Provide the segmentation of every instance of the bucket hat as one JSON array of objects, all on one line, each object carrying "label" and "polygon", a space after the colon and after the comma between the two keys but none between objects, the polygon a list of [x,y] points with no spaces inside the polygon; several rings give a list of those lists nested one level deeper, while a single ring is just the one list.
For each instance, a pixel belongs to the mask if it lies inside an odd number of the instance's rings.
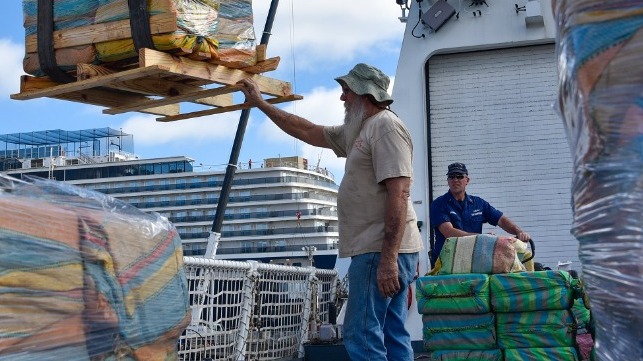
[{"label": "bucket hat", "polygon": [[363,63],[359,63],[352,68],[347,75],[335,78],[337,82],[348,87],[350,90],[359,95],[371,94],[377,102],[388,104],[389,105],[393,102],[393,98],[389,95],[387,91],[390,81],[389,77],[380,70],[372,66]]}]

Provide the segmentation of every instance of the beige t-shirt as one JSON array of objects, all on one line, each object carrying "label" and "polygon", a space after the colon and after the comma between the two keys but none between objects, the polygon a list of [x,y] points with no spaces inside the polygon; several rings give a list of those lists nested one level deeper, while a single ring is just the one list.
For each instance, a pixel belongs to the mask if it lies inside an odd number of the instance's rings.
[{"label": "beige t-shirt", "polygon": [[[363,126],[348,155],[343,125],[324,128],[324,134],[332,149],[338,157],[346,157],[345,173],[339,188],[338,198],[339,242],[339,257],[348,257],[371,252],[381,252],[384,240],[385,222],[385,209],[387,193],[383,180],[400,176],[412,178],[412,141],[406,127],[392,111],[384,110],[365,120]],[[410,199],[408,199],[405,230],[399,253],[414,253],[423,249],[421,238],[417,225],[417,218]]]}]

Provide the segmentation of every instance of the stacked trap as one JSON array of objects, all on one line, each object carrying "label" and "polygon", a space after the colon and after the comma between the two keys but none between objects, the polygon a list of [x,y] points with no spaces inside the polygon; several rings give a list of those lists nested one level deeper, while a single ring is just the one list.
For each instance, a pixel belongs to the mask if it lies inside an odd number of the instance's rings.
[{"label": "stacked trap", "polygon": [[[520,259],[517,252],[501,251],[502,245],[515,243],[502,237],[482,235],[448,239],[440,255],[440,260],[431,275],[420,277],[416,282],[418,310],[423,316],[423,331],[424,347],[430,354],[432,360],[481,360],[485,361],[520,360],[544,360],[575,361],[579,360],[575,342],[577,323],[571,310],[576,297],[580,295],[577,285],[566,271],[528,271],[523,267],[516,267],[513,257]],[[481,260],[483,249],[494,250],[488,255],[492,261]],[[468,253],[470,262],[464,262],[463,252]],[[473,267],[477,271],[472,273],[472,263],[487,265]]]}]

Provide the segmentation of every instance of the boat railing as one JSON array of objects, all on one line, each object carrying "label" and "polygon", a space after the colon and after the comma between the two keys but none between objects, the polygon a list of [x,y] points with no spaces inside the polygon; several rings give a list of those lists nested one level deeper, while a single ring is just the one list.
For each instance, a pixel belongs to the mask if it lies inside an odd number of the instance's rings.
[{"label": "boat railing", "polygon": [[335,270],[283,266],[251,262],[238,262],[191,257],[183,257],[187,276],[192,316],[191,322],[178,341],[178,352],[180,360],[277,360],[303,357],[304,344],[313,337],[318,325],[329,322],[336,307],[336,292],[340,281]]}]

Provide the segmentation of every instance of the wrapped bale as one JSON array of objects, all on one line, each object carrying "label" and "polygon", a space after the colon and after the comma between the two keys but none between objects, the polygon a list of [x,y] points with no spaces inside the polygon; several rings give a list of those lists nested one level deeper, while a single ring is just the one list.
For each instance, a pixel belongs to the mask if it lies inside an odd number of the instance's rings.
[{"label": "wrapped bale", "polygon": [[498,347],[502,349],[525,348],[542,348],[568,346],[573,346],[576,334],[576,323],[572,314],[569,310],[551,310],[547,311],[538,311],[514,313],[496,313],[496,331],[498,342]]},{"label": "wrapped bale", "polygon": [[424,348],[427,350],[488,350],[496,348],[495,316],[491,313],[483,314],[446,315],[442,314],[434,315],[423,315],[423,334]]},{"label": "wrapped bale", "polygon": [[460,275],[426,276],[418,278],[416,282],[416,295],[418,307],[419,314],[474,314],[487,313],[491,312],[490,306],[489,289],[489,276],[482,274],[463,274]]},{"label": "wrapped bale", "polygon": [[72,212],[45,202],[0,194],[0,243],[0,296],[0,360],[63,360],[70,355],[86,355],[78,360],[87,359],[87,342],[83,319],[85,309],[83,259],[80,252],[80,240],[76,215]]},{"label": "wrapped bale", "polygon": [[0,327],[4,334],[0,341],[0,360],[87,360],[92,359],[177,360],[176,342],[189,321],[189,306],[186,275],[183,268],[181,242],[175,229],[165,218],[144,213],[122,202],[101,194],[53,181],[34,179],[32,183],[20,183],[5,185],[6,192],[0,193],[0,205],[3,215],[0,225],[0,240],[4,251],[0,258],[0,305]]},{"label": "wrapped bale", "polygon": [[494,275],[490,276],[491,306],[494,312],[516,312],[550,310],[564,310],[572,308],[576,293],[572,287],[572,279],[567,271],[546,271],[526,272]]},{"label": "wrapped bale", "polygon": [[527,271],[521,260],[531,259],[531,251],[526,243],[512,237],[481,234],[481,235],[447,238],[440,253],[436,267],[432,272],[442,275],[451,274],[475,273],[490,274]]},{"label": "wrapped bale", "polygon": [[584,279],[596,325],[596,356],[602,360],[628,360],[641,355],[643,335],[643,288],[639,285],[643,276],[643,181],[643,67],[640,62],[643,51],[643,1],[591,0],[552,0],[556,26],[559,84],[557,109],[564,122],[574,162],[574,172],[571,186],[572,194],[573,222],[571,232],[579,241],[579,257],[582,263]]},{"label": "wrapped bale", "polygon": [[572,347],[553,347],[551,348],[540,348],[518,349],[510,349],[504,350],[505,355],[504,360],[507,361],[548,361],[552,360],[561,361],[578,361],[579,359],[576,349]]},{"label": "wrapped bale", "polygon": [[494,349],[492,350],[436,350],[429,353],[428,357],[428,361],[502,361],[503,359],[502,351],[498,349]]},{"label": "wrapped bale", "polygon": [[[187,56],[196,59],[218,63],[237,68],[256,64],[255,40],[251,0],[138,0],[146,3],[152,29],[169,18],[174,22],[176,31],[152,34],[151,40],[156,50]],[[128,0],[54,0],[54,30],[73,30],[84,25],[109,24],[130,19]],[[80,63],[95,64],[112,63],[122,61],[126,63],[136,62],[138,54],[132,38],[123,37],[120,31],[113,31],[113,36],[107,35],[107,40],[70,47],[57,48],[54,53],[58,66],[65,71],[75,70],[75,66]],[[38,0],[23,0],[23,9],[25,20],[25,30],[28,38],[35,36],[38,5]],[[37,76],[43,75],[41,69],[37,52],[28,51],[23,62],[25,72]]]}]

